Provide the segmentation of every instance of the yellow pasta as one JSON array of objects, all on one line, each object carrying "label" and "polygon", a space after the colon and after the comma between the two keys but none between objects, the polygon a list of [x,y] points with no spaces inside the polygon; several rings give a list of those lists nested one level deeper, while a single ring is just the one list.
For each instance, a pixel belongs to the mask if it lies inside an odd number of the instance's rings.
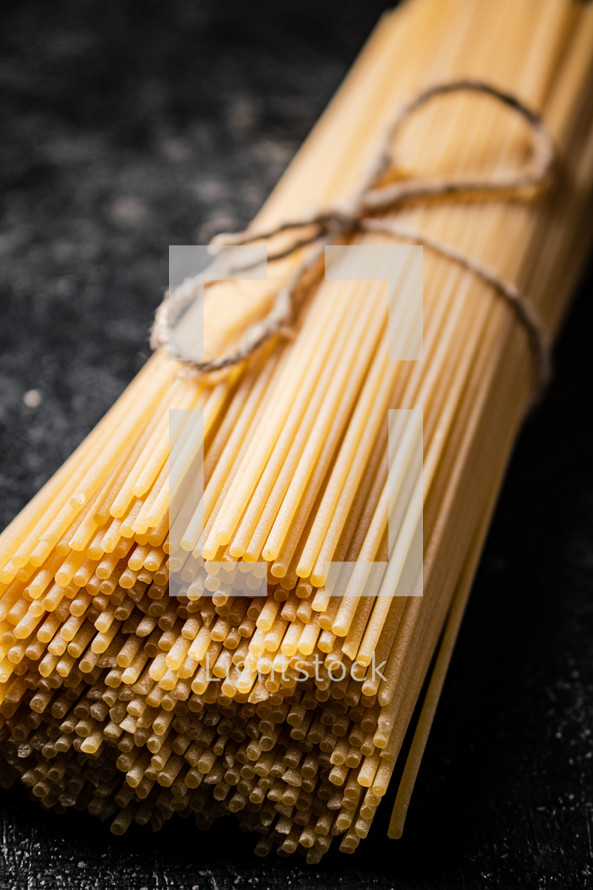
[{"label": "yellow pasta", "polygon": [[[45,806],[63,810],[75,806],[108,821],[117,835],[135,822],[158,829],[173,815],[192,816],[201,829],[228,812],[259,836],[255,852],[303,853],[314,863],[336,842],[351,853],[370,830],[376,810],[388,793],[395,801],[389,835],[400,836],[441,688],[510,451],[537,384],[538,358],[527,326],[484,276],[426,246],[423,258],[424,328],[421,360],[393,360],[415,353],[413,295],[419,283],[413,248],[401,247],[371,280],[325,281],[319,263],[306,270],[295,298],[292,336],[277,336],[226,371],[199,375],[159,350],[89,437],[0,538],[0,751],[3,781],[21,780]],[[540,115],[570,176],[538,193],[407,201],[381,215],[481,265],[526,294],[548,338],[554,338],[590,245],[586,214],[593,186],[593,8],[563,0],[461,0],[411,0],[381,21],[345,83],[254,223],[260,231],[350,198],[363,181],[394,113],[428,86],[472,77],[512,94]],[[388,181],[502,177],[526,164],[529,129],[490,97],[461,91],[441,96],[407,122]],[[215,282],[205,293],[205,355],[221,356],[270,311],[276,293],[308,255],[302,250],[281,260],[268,284]],[[353,246],[394,246],[386,232],[358,230],[347,239]],[[389,788],[407,732],[413,738],[398,789]],[[193,307],[180,325],[184,345],[199,340]],[[422,411],[423,423],[387,422],[393,410]],[[178,502],[179,485],[203,472],[203,486]],[[382,280],[397,277],[398,303],[389,304]],[[413,550],[418,529],[423,529],[423,554]]]}]

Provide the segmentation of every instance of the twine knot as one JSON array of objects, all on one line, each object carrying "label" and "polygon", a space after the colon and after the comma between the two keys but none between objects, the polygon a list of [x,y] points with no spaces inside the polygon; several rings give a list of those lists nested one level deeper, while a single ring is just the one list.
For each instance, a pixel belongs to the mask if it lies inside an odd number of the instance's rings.
[{"label": "twine knot", "polygon": [[[513,283],[505,281],[492,269],[448,244],[437,241],[421,232],[411,230],[384,216],[395,213],[410,202],[422,199],[448,200],[452,198],[529,197],[546,182],[555,159],[553,143],[541,117],[517,97],[487,82],[465,78],[435,85],[421,91],[398,111],[391,123],[367,176],[354,196],[264,231],[250,230],[234,234],[221,234],[212,239],[210,246],[215,255],[223,248],[246,245],[261,241],[272,245],[279,235],[287,237],[289,242],[267,252],[267,262],[274,263],[301,251],[306,251],[296,270],[285,285],[279,288],[272,307],[267,315],[246,330],[241,340],[231,352],[207,361],[195,361],[171,350],[171,357],[186,364],[200,374],[232,366],[246,359],[266,341],[286,329],[291,319],[295,291],[304,274],[318,263],[327,245],[360,232],[380,234],[418,244],[466,269],[487,283],[507,302],[528,334],[534,358],[535,394],[539,395],[549,379],[551,371],[551,344],[544,325],[535,307]],[[472,92],[488,96],[514,112],[527,123],[531,139],[531,153],[524,166],[514,171],[484,179],[460,179],[449,177],[429,179],[404,179],[388,184],[380,183],[386,173],[396,166],[393,145],[397,136],[418,110],[437,97],[459,92]],[[151,348],[171,347],[169,333],[169,294],[157,311],[151,335]],[[185,283],[175,293],[178,308],[184,308],[195,298],[197,285],[206,286],[212,277],[202,274]],[[258,263],[230,269],[233,274],[255,267]]]}]

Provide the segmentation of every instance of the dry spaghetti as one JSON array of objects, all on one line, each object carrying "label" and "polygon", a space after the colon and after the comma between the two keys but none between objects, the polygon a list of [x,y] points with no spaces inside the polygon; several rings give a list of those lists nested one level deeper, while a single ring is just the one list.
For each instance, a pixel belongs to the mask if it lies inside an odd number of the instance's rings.
[{"label": "dry spaghetti", "polygon": [[[4,782],[19,778],[46,807],[87,809],[121,834],[134,822],[158,828],[176,813],[193,817],[201,828],[230,812],[259,837],[255,851],[303,852],[314,863],[335,839],[350,853],[365,836],[388,789],[407,731],[414,735],[397,793],[390,834],[399,836],[456,634],[510,451],[532,393],[532,354],[527,333],[485,277],[427,249],[424,259],[424,329],[422,361],[391,361],[390,348],[406,355],[414,336],[406,298],[388,344],[388,305],[381,281],[325,282],[313,265],[300,283],[293,339],[272,338],[223,373],[196,378],[162,354],[155,354],[96,429],[0,537],[0,737]],[[421,233],[426,243],[447,244],[528,295],[549,337],[556,333],[590,243],[585,217],[593,183],[592,97],[593,9],[564,0],[527,0],[412,0],[381,22],[346,82],[256,221],[256,231],[274,230],[286,219],[300,219],[313,206],[333,206],[361,184],[393,113],[429,84],[476,78],[517,96],[540,116],[557,147],[562,184],[536,200],[437,202],[422,198],[398,207],[397,225]],[[442,96],[408,122],[399,150],[416,176],[482,180],[524,167],[526,153],[525,128],[495,104],[465,94]],[[205,303],[206,355],[224,356],[273,308],[279,282],[294,274],[299,256],[288,252],[268,286],[213,284]],[[203,445],[204,488],[182,508],[170,511],[169,451],[176,449],[186,476],[194,471]],[[421,475],[409,468],[419,432],[412,430],[388,449],[387,413],[393,408],[422,408],[424,457]],[[384,563],[383,586],[391,596],[365,597],[365,571],[354,569],[338,598],[326,590],[327,565]],[[411,556],[410,535],[419,523],[417,491],[423,507],[424,554],[421,564]],[[348,232],[354,245],[392,243],[380,230]],[[389,490],[394,485],[399,532],[391,549]],[[404,296],[414,289],[412,253],[398,286]],[[267,597],[243,595],[257,586],[264,563]],[[416,726],[409,726],[427,680],[427,689]],[[181,583],[180,597],[168,596],[172,573]],[[200,437],[187,418],[201,411]],[[396,225],[387,209],[380,224]]]}]

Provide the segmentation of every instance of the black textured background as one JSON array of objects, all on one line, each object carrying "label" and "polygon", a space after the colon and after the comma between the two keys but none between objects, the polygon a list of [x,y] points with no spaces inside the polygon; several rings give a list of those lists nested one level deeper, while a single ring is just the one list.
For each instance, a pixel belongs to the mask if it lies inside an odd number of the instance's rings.
[{"label": "black textured background", "polygon": [[[147,358],[147,329],[166,284],[168,244],[202,242],[215,231],[245,224],[261,204],[334,91],[385,4],[380,1],[232,3],[228,0],[123,2],[26,0],[2,5],[0,79],[4,102],[0,151],[2,222],[0,237],[0,526],[5,526],[95,424]],[[387,808],[380,812],[371,836],[353,858],[332,854],[313,870],[296,860],[254,859],[251,838],[240,835],[229,821],[205,835],[177,819],[156,836],[140,829],[119,840],[89,817],[48,815],[18,789],[0,796],[0,888],[50,890],[275,888],[563,888],[592,888],[593,648],[593,427],[590,396],[593,311],[589,273],[558,348],[556,377],[545,404],[525,426],[508,476],[417,785],[403,840],[389,843],[385,835]],[[31,405],[30,389],[40,392],[40,405]]]}]

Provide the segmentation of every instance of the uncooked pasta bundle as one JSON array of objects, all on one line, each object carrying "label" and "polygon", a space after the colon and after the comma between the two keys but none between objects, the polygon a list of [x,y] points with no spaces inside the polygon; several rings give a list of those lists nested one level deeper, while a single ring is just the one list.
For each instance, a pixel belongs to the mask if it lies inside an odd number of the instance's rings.
[{"label": "uncooked pasta bundle", "polygon": [[[198,300],[196,278],[182,285],[160,311],[154,333],[155,353],[104,419],[0,538],[0,751],[3,785],[19,779],[46,808],[76,807],[109,822],[116,835],[136,823],[157,829],[176,813],[207,829],[217,817],[235,812],[243,829],[257,832],[256,853],[301,851],[314,863],[336,842],[351,853],[370,830],[377,808],[390,789],[395,801],[389,834],[399,836],[497,494],[521,422],[544,380],[548,354],[591,242],[587,215],[593,189],[593,6],[562,0],[410,0],[380,22],[348,78],[247,234],[229,240],[243,270],[233,282],[214,277]],[[269,255],[268,280],[251,280],[245,255]],[[174,316],[174,298],[182,296],[183,312]]]}]

